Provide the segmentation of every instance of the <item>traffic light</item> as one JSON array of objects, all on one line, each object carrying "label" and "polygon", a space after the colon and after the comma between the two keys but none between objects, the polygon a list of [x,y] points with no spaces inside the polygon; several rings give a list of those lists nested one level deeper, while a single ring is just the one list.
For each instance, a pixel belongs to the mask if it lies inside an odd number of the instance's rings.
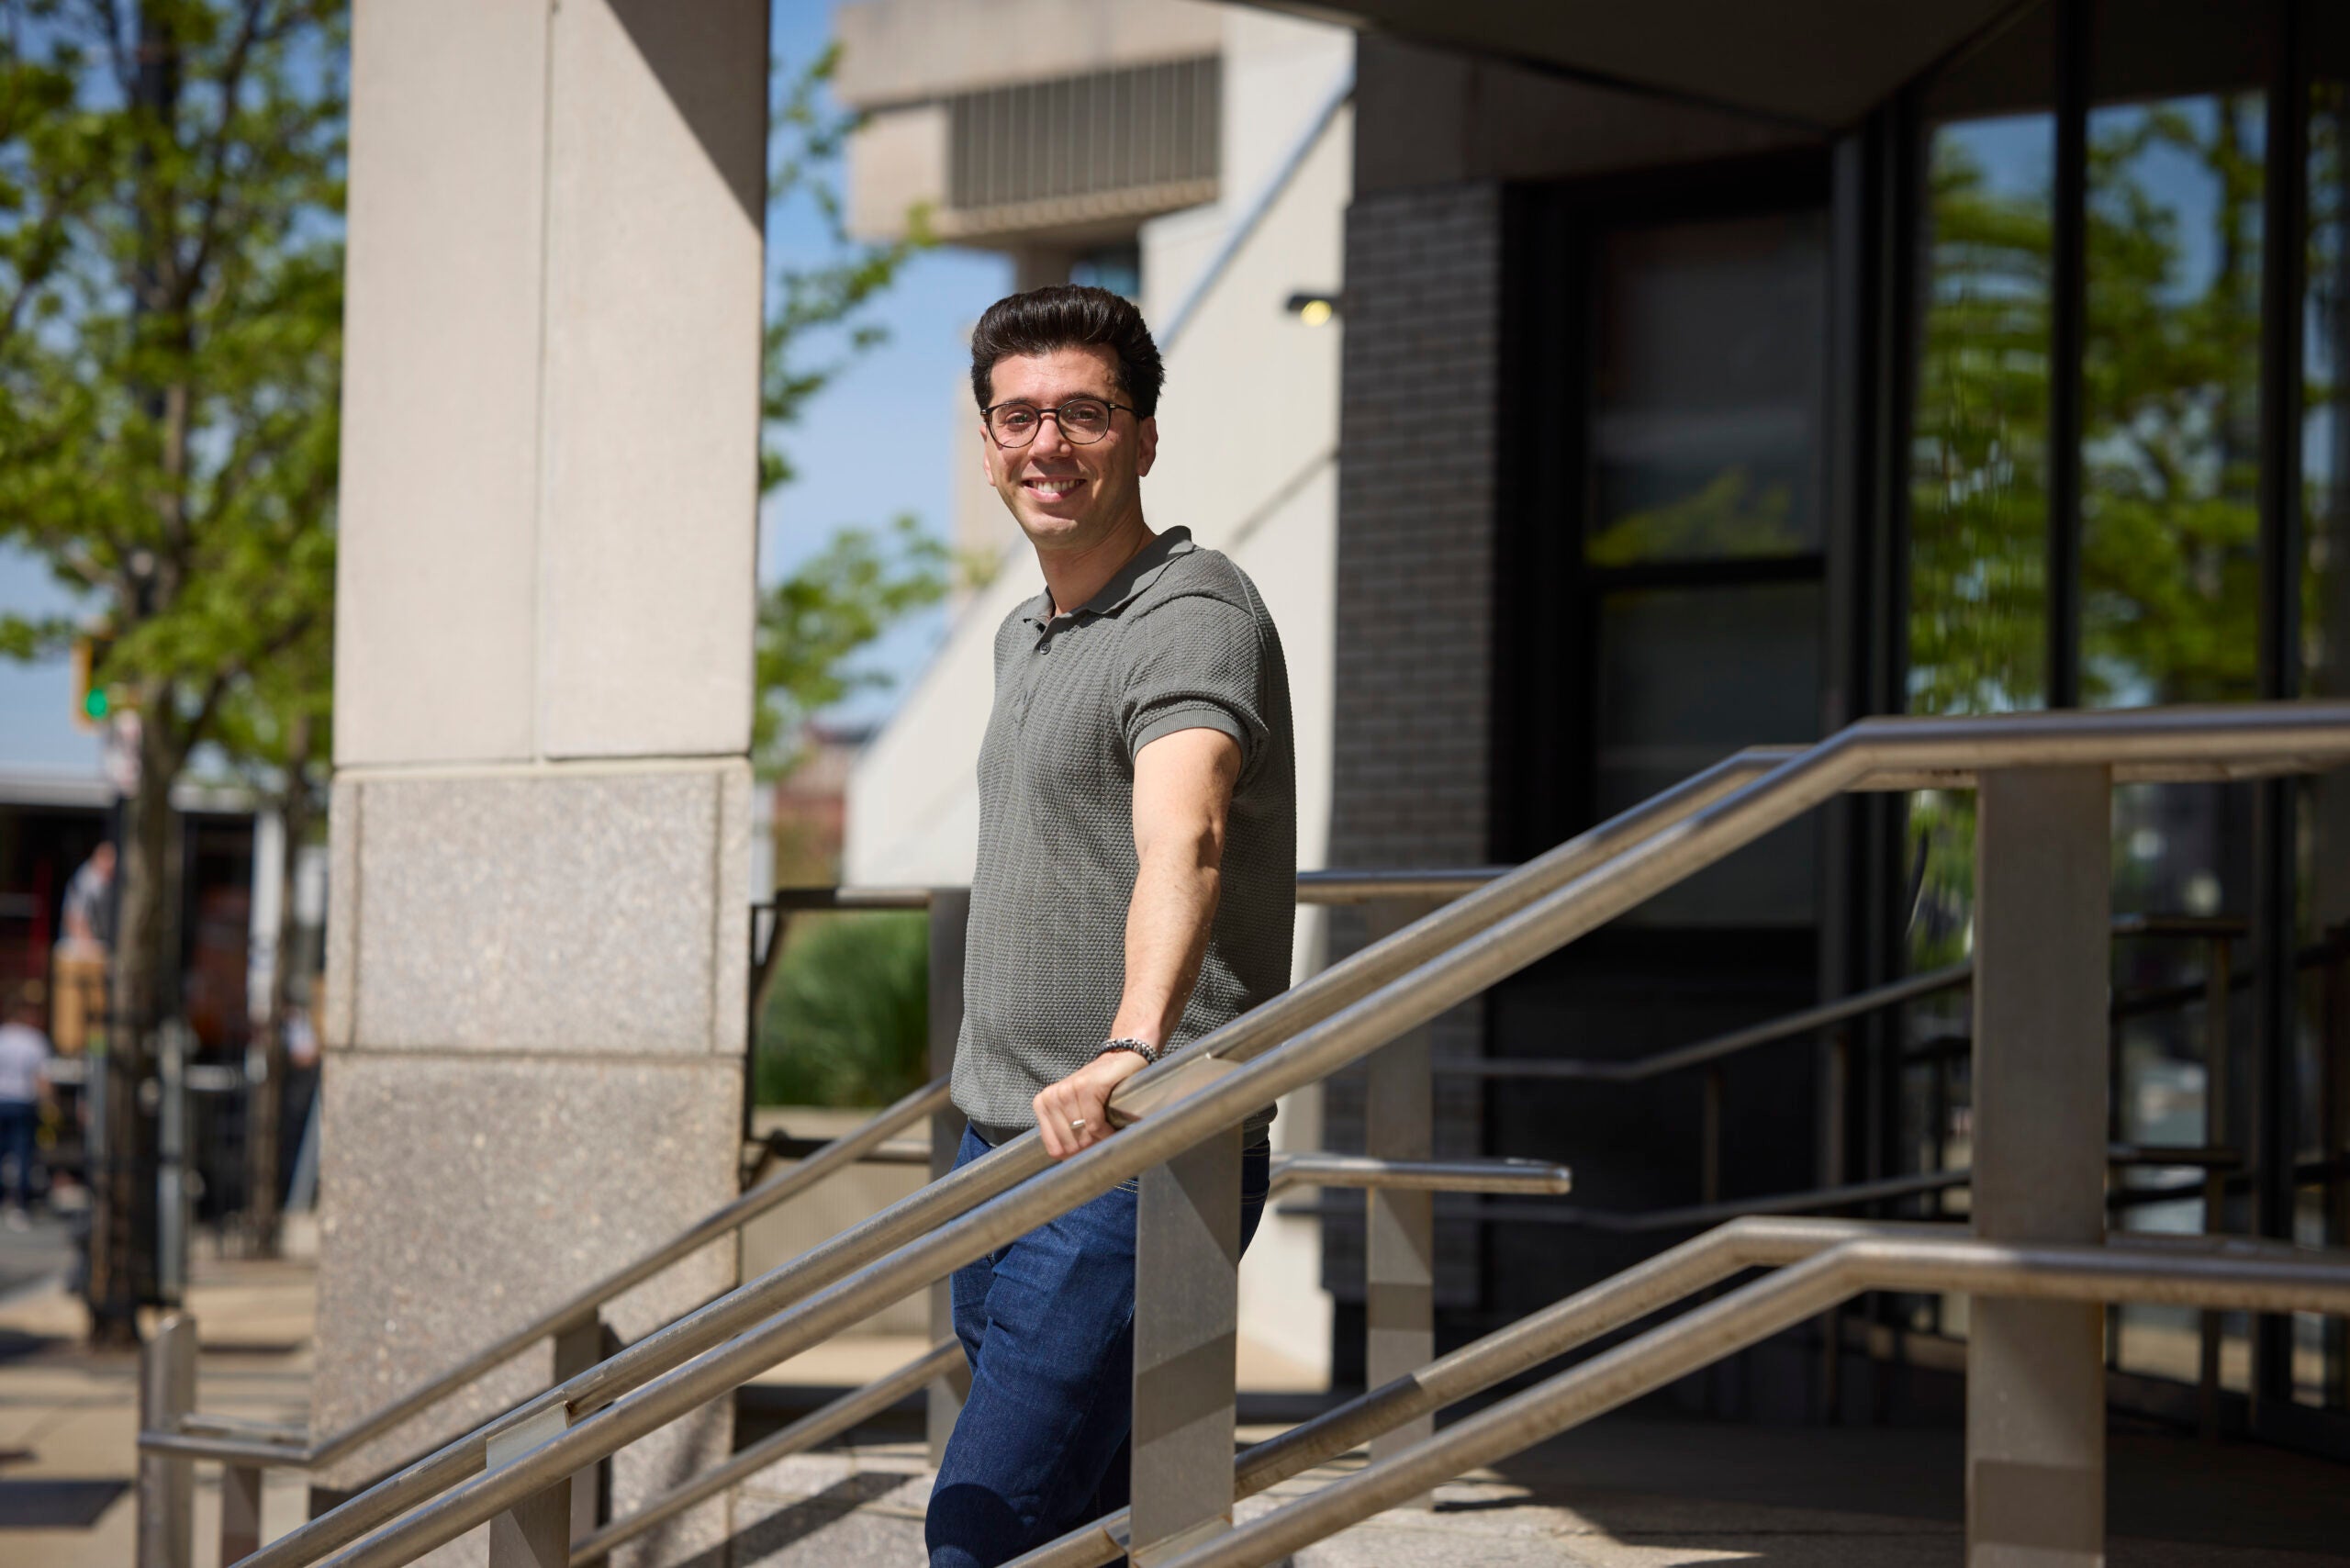
[{"label": "traffic light", "polygon": [[73,645],[73,663],[74,695],[73,722],[80,728],[95,732],[109,717],[112,702],[108,688],[98,678],[113,639],[95,633],[87,633],[76,638]]}]

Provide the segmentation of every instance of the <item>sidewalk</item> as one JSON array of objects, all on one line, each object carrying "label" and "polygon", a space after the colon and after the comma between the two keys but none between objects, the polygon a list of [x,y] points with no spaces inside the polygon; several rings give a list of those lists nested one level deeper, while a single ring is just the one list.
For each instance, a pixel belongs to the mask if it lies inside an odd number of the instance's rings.
[{"label": "sidewalk", "polygon": [[[13,1568],[123,1568],[134,1559],[137,1358],[134,1352],[95,1352],[84,1346],[86,1316],[64,1281],[73,1253],[59,1222],[44,1219],[32,1233],[10,1237],[9,1260],[17,1263],[46,1243],[54,1265],[0,1295],[0,1560]],[[266,1421],[300,1423],[308,1418],[313,1301],[311,1264],[303,1257],[266,1262],[219,1260],[200,1241],[192,1260],[188,1306],[197,1318],[200,1342],[198,1407]],[[196,1468],[196,1568],[213,1568],[217,1554],[218,1476],[215,1466]],[[276,1473],[264,1489],[264,1524],[273,1533],[292,1527],[303,1505],[306,1482],[298,1473]],[[307,1221],[289,1221],[290,1250],[307,1252]]]},{"label": "sidewalk", "polygon": [[[1437,1491],[1434,1510],[1395,1509],[1296,1554],[1293,1568],[1662,1568],[1742,1562],[1763,1568],[1960,1568],[1964,1443],[1954,1430],[1762,1428],[1622,1412]],[[136,1357],[84,1350],[82,1308],[63,1285],[72,1250],[55,1224],[0,1238],[0,1271],[46,1258],[48,1272],[0,1295],[0,1562],[10,1568],[125,1568],[133,1560]],[[2346,1568],[2350,1557],[2350,1468],[2247,1444],[2204,1445],[2183,1434],[2120,1426],[2109,1443],[2112,1568]],[[742,1484],[734,1496],[732,1568],[910,1568],[923,1560],[922,1520],[930,1482],[921,1444],[903,1440],[903,1423],[879,1423],[822,1452],[784,1459]],[[297,1228],[286,1261],[222,1261],[199,1246],[189,1300],[202,1336],[198,1407],[272,1422],[307,1420],[315,1297],[306,1235]],[[837,1385],[887,1370],[920,1346],[878,1336],[793,1361],[771,1375],[782,1383]],[[218,1469],[196,1466],[195,1568],[217,1568]],[[278,1471],[263,1495],[264,1534],[283,1534],[302,1516],[305,1478]],[[1240,1504],[1244,1520],[1360,1467],[1356,1454]],[[1275,1428],[1243,1428],[1243,1444],[1274,1435]]]}]

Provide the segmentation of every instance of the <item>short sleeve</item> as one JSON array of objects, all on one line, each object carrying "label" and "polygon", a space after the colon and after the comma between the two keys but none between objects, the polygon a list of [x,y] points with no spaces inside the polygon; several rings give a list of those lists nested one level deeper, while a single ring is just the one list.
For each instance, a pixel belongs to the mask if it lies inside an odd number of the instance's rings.
[{"label": "short sleeve", "polygon": [[1254,616],[1241,606],[1203,595],[1187,595],[1158,604],[1128,628],[1136,644],[1121,712],[1129,759],[1154,740],[1187,728],[1212,728],[1232,736],[1241,748],[1244,772],[1252,767],[1265,738],[1265,650]]}]

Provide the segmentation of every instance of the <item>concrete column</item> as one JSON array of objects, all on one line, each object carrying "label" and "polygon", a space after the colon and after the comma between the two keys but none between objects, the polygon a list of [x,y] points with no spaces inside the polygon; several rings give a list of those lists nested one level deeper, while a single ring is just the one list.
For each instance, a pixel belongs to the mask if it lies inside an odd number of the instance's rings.
[{"label": "concrete column", "polygon": [[[2102,1243],[2104,1238],[2109,969],[2110,775],[2100,767],[1988,772],[1978,781],[1974,1009],[1973,1225],[1980,1238],[2007,1242]],[[2098,1568],[2104,1560],[2103,1308],[2093,1304],[1975,1298],[1970,1316],[1967,1394],[1967,1568]]]},{"label": "concrete column", "polygon": [[[319,1325],[314,1423],[339,1429],[734,1195],[742,1086],[767,17],[766,0],[360,0],[355,15]],[[531,1354],[317,1479],[351,1487],[548,1382],[554,1348]],[[612,1505],[623,1511],[729,1450],[731,1413],[723,1404],[627,1450],[613,1465]],[[732,1242],[718,1244],[605,1309],[615,1331],[632,1340],[734,1282]],[[727,1509],[712,1502],[621,1553],[633,1562],[680,1562],[722,1539]],[[432,1559],[481,1562],[486,1529]]]}]

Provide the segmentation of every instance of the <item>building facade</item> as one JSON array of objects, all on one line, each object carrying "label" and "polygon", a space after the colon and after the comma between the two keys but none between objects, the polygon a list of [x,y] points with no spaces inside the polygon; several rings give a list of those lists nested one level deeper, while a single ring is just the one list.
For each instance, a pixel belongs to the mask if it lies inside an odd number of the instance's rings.
[{"label": "building facade", "polygon": [[[1326,620],[1283,621],[1292,648],[1326,635],[1327,707],[1300,708],[1328,805],[1308,842],[1335,868],[1519,862],[1744,745],[1808,741],[1860,717],[2337,694],[2350,689],[2350,460],[2338,380],[2350,353],[2343,121],[2350,45],[2339,6],[2171,0],[1736,6],[1690,0],[1625,11],[1359,0],[1297,8],[1357,28],[1345,162],[1332,523],[1306,572],[1328,586]],[[1659,1249],[1712,1212],[1787,1202],[1879,1214],[1963,1214],[1967,1123],[1963,999],[1939,995],[1729,1060],[1719,1071],[1623,1086],[1509,1079],[1512,1058],[1629,1059],[1964,960],[1970,937],[1972,804],[1929,792],[1839,804],[1582,942],[1438,1026],[1438,1151],[1559,1158],[1578,1170],[1573,1205],[1439,1204],[1445,1333],[1480,1331]],[[2115,805],[2114,1223],[2344,1242],[2350,784],[2129,788]],[[2350,1366],[2313,1322],[2215,1325],[2137,1307],[2116,1316],[2116,1398],[2177,1415],[2208,1353],[2232,1422],[2339,1449]],[[1841,1327],[1756,1353],[1691,1396],[1775,1415],[1940,1394],[1917,1380],[1964,1331],[1943,1303],[1878,1300]],[[953,874],[969,823],[892,795],[914,738],[937,761],[977,745],[943,717],[985,709],[971,647],[1002,609],[978,601],[852,794],[850,875]],[[1184,297],[1152,275],[1157,237],[1235,208],[1230,132],[1215,205],[1142,226],[1142,297],[1158,319]],[[1327,1247],[1337,1372],[1360,1342],[1348,1226],[1334,1211]],[[1271,319],[1271,276],[1218,284],[1240,321]],[[1256,325],[1242,364],[1281,375],[1292,344]],[[1348,1088],[1335,1082],[1322,1117],[1334,1148],[1354,1135]],[[1251,450],[1269,470],[1315,455],[1305,431]],[[1189,378],[1184,326],[1170,358],[1169,430]],[[932,765],[925,779],[960,803],[958,769]],[[1280,609],[1285,568],[1251,566]]]}]

